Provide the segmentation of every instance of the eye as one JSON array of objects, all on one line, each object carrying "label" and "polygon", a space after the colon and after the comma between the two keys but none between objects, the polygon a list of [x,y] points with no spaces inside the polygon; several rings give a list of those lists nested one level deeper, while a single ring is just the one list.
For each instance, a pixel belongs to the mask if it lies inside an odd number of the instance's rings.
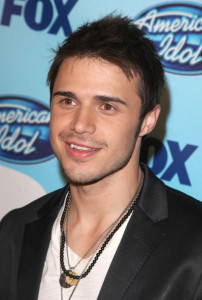
[{"label": "eye", "polygon": [[111,111],[115,109],[111,104],[107,103],[106,103],[102,105],[102,109],[107,111]]},{"label": "eye", "polygon": [[65,99],[61,101],[63,102],[62,103],[66,104],[64,105],[74,106],[77,104],[71,99]]}]

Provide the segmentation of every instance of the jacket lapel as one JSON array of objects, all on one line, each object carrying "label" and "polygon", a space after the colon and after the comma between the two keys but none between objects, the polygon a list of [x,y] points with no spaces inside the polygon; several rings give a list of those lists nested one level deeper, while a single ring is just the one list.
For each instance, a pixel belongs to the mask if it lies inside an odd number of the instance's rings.
[{"label": "jacket lapel", "polygon": [[52,227],[55,220],[63,202],[66,191],[66,188],[61,195],[60,193],[53,199],[49,199],[45,206],[42,207],[38,213],[38,218],[32,222],[27,224],[25,228],[21,253],[18,272],[17,291],[17,300],[27,299],[32,300],[36,300],[38,296],[42,272],[51,236]]},{"label": "jacket lapel", "polygon": [[98,300],[104,300],[108,299],[113,300],[117,300],[124,299],[124,295],[137,275],[139,271],[143,268],[144,264],[162,240],[165,235],[161,227],[155,224],[167,217],[167,204],[166,191],[163,184],[158,180],[148,168],[144,166],[145,179],[143,189],[141,195],[129,222],[123,237],[112,262],[100,292]]}]

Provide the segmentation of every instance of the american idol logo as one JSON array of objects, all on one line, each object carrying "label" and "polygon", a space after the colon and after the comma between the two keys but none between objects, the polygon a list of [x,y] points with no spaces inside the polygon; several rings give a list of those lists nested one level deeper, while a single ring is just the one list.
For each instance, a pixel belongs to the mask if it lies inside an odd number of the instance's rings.
[{"label": "american idol logo", "polygon": [[0,98],[0,159],[10,162],[26,164],[37,163],[52,158],[54,155],[49,140],[49,134],[50,112],[48,106],[45,105],[36,100],[15,96],[5,96]]},{"label": "american idol logo", "polygon": [[169,3],[152,7],[142,12],[137,17],[136,15],[134,24],[137,24],[139,28],[144,30],[147,34],[154,42],[159,53],[162,58],[162,61],[166,71],[174,73],[187,75],[189,74],[196,75],[202,73],[202,58],[201,53],[202,49],[201,38],[202,26],[201,5],[194,3],[183,3],[177,2],[175,3]]}]

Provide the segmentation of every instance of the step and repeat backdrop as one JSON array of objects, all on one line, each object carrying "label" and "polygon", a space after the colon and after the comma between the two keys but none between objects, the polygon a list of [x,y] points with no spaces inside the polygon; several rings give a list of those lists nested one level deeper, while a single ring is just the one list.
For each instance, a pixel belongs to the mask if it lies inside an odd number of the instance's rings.
[{"label": "step and repeat backdrop", "polygon": [[202,114],[201,81],[202,60],[201,56],[202,8],[202,1],[167,1],[145,0],[140,1],[130,0],[26,0],[0,0],[0,7],[0,174],[0,218],[11,209],[25,205],[38,197],[61,187],[66,183],[59,164],[52,151],[49,141],[49,123],[50,119],[49,92],[46,82],[47,74],[53,54],[51,50],[57,47],[69,34],[86,21],[92,21],[113,12],[129,16],[154,42],[161,57],[166,72],[167,84],[162,103],[162,112],[157,127],[143,142],[141,160],[147,162],[157,176],[170,186],[178,189],[202,201]]}]

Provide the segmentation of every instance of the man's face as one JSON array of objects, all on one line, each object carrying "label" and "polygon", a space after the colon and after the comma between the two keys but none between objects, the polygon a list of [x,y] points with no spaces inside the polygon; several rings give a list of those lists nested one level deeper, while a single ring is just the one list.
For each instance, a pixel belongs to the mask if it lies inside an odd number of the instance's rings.
[{"label": "man's face", "polygon": [[138,78],[134,76],[130,81],[119,67],[106,61],[89,58],[66,58],[59,69],[54,86],[51,107],[51,116],[50,135],[52,147],[64,170],[70,181],[79,184],[87,184],[98,181],[108,176],[128,170],[138,163],[138,151],[135,139],[139,118],[141,106],[141,101],[137,93],[138,83]]}]

